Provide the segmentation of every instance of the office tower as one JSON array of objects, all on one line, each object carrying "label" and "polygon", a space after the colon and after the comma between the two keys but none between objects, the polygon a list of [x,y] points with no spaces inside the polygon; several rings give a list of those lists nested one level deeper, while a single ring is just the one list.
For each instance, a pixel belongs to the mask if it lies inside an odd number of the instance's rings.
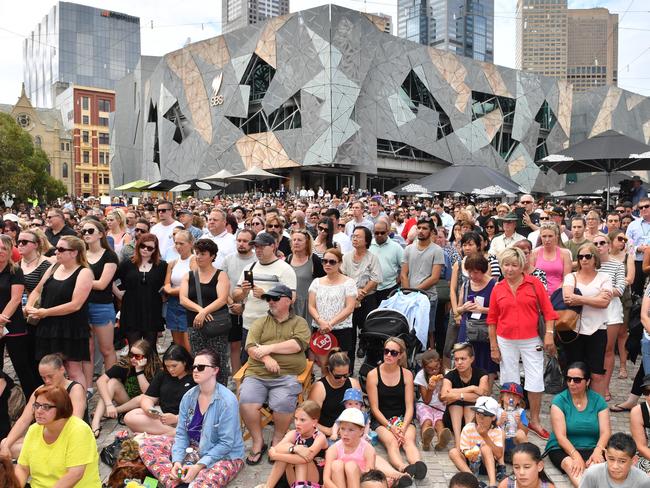
[{"label": "office tower", "polygon": [[23,76],[27,95],[35,106],[44,107],[53,107],[57,96],[71,85],[76,85],[113,90],[115,82],[131,72],[140,58],[140,19],[123,13],[94,8],[69,2],[57,2],[24,41],[23,48],[24,72]]},{"label": "office tower", "polygon": [[383,31],[388,34],[392,34],[392,16],[379,12],[377,13],[373,13],[367,14],[371,20],[377,19],[376,22],[382,22],[383,27]]},{"label": "office tower", "polygon": [[618,16],[603,8],[585,9],[567,9],[567,0],[517,0],[517,32],[516,65],[519,69],[570,81],[574,84],[574,89],[580,91],[597,86],[617,84],[618,66],[617,52],[618,48]]},{"label": "office tower", "polygon": [[269,18],[289,14],[289,0],[222,0],[222,32],[226,33],[244,27],[248,25],[263,22]]},{"label": "office tower", "polygon": [[483,61],[493,62],[494,54],[493,50],[494,28],[494,0],[398,0],[398,36],[412,41],[442,49],[451,51],[456,54]]}]

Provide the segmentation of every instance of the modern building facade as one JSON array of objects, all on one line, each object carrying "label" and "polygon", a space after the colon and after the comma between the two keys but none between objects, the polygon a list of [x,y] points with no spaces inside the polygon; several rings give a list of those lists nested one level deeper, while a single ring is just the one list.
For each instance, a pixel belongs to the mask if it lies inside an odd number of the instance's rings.
[{"label": "modern building facade", "polygon": [[271,170],[286,177],[285,187],[318,187],[336,191],[344,186],[382,190],[450,165],[481,163],[504,172],[527,190],[554,191],[563,186],[564,177],[551,172],[544,175],[534,161],[605,130],[614,129],[646,142],[650,139],[650,99],[612,87],[600,87],[576,96],[568,82],[482,62],[386,34],[373,16],[331,5],[295,13],[186,46],[161,58],[143,58],[140,67],[118,83],[113,128],[111,172],[114,186],[137,179],[153,181],[164,178],[180,181],[208,176],[224,168],[236,173],[253,166]]},{"label": "modern building facade", "polygon": [[398,36],[411,41],[445,50],[481,61],[493,62],[494,53],[494,0],[398,0]]},{"label": "modern building facade", "polygon": [[35,106],[44,107],[54,107],[56,97],[71,85],[88,86],[113,90],[116,81],[129,74],[139,61],[140,55],[140,21],[138,17],[108,10],[104,10],[67,2],[57,2],[49,12],[24,41],[23,48],[24,72],[23,78],[27,94]]},{"label": "modern building facade", "polygon": [[41,148],[47,155],[50,163],[49,174],[63,183],[71,195],[73,190],[72,165],[72,133],[66,129],[63,123],[60,112],[56,109],[35,108],[26,94],[24,84],[19,99],[15,105],[0,104],[0,111],[12,115],[20,126],[31,135],[35,147]]},{"label": "modern building facade", "polygon": [[110,113],[114,111],[115,105],[115,93],[110,90],[103,90],[95,88],[72,85],[57,97],[56,104],[60,111],[64,126],[72,135],[72,195],[85,197],[89,196],[108,195],[110,187]]},{"label": "modern building facade", "polygon": [[271,18],[289,14],[289,0],[222,0],[222,32],[225,33],[233,31],[249,25],[265,21]]},{"label": "modern building facade", "polygon": [[570,81],[574,84],[574,89],[578,91],[605,85],[616,85],[618,76],[618,16],[603,8],[585,9],[567,9],[567,0],[517,0],[517,30],[516,67],[525,71]]}]

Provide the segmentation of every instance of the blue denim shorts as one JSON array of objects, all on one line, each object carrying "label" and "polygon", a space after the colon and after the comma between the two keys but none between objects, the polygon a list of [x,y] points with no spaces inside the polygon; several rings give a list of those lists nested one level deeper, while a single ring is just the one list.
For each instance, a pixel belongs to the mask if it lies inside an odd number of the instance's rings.
[{"label": "blue denim shorts", "polygon": [[178,297],[170,296],[168,298],[165,316],[166,322],[166,328],[171,331],[178,332],[187,332],[188,327],[187,324],[187,313],[185,308],[181,305]]},{"label": "blue denim shorts", "polygon": [[116,313],[113,303],[88,303],[88,311],[89,323],[93,326],[98,326],[113,325],[115,322]]}]

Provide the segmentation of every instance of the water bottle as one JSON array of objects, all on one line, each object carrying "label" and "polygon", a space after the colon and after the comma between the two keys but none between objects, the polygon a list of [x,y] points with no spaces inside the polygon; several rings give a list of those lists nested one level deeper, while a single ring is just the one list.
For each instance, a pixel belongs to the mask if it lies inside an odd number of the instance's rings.
[{"label": "water bottle", "polygon": [[514,399],[510,397],[506,410],[507,417],[506,424],[506,438],[512,438],[516,436],[517,426],[514,403]]}]

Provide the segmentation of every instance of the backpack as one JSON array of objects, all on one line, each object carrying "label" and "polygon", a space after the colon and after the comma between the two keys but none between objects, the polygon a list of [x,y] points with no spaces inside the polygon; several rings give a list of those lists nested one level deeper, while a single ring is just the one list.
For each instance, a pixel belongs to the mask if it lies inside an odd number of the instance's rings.
[{"label": "backpack", "polygon": [[451,259],[451,256],[443,250],[444,257],[445,263],[441,271],[441,273],[440,277],[445,280],[450,281],[452,276],[452,271],[453,263]]}]

